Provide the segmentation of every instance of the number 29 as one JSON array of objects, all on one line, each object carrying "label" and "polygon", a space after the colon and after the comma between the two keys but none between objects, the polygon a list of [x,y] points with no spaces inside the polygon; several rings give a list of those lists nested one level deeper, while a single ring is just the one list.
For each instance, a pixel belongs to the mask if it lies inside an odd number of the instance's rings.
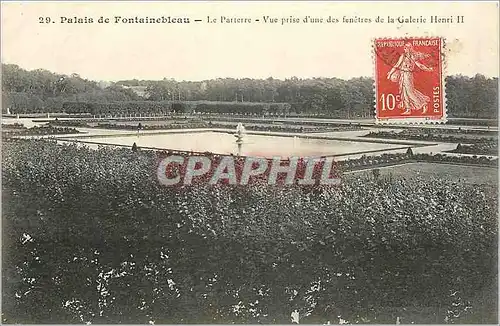
[{"label": "number 29", "polygon": [[50,17],[39,17],[39,23],[50,23],[52,21]]}]

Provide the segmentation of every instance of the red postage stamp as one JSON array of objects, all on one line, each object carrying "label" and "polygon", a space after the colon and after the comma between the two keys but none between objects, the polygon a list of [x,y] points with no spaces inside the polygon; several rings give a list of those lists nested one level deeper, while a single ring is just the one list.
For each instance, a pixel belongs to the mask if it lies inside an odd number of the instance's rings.
[{"label": "red postage stamp", "polygon": [[419,38],[403,38],[399,39],[385,38],[376,38],[373,45],[375,62],[375,70],[376,122],[393,124],[408,123],[446,123],[446,116],[443,62],[443,50],[444,42],[442,38],[436,37],[423,37]]}]

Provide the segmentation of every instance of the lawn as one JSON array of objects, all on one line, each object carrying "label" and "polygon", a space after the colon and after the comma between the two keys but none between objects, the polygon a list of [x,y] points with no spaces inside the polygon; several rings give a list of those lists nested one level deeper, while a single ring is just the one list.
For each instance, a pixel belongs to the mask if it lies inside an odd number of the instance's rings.
[{"label": "lawn", "polygon": [[[472,184],[483,184],[498,185],[498,168],[461,165],[430,163],[408,163],[404,164],[380,168],[380,176],[382,177],[391,175],[395,177],[397,176],[412,177],[410,176],[428,177],[430,181],[434,178],[439,178],[451,181],[457,181]],[[371,170],[362,170],[349,173],[349,175],[372,174]]]}]

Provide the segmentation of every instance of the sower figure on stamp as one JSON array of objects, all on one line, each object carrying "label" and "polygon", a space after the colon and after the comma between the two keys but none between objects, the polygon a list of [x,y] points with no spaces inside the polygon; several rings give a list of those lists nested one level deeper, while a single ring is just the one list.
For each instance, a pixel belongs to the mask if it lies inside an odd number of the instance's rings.
[{"label": "sower figure on stamp", "polygon": [[427,105],[430,101],[430,97],[423,94],[414,87],[414,78],[413,74],[415,70],[415,66],[424,71],[433,71],[433,67],[428,67],[418,61],[428,57],[431,55],[415,51],[410,43],[404,45],[404,53],[402,53],[397,62],[387,74],[387,78],[392,81],[399,83],[399,95],[400,97],[399,108],[405,110],[404,114],[410,114],[411,110],[423,110],[422,114],[427,113]]}]

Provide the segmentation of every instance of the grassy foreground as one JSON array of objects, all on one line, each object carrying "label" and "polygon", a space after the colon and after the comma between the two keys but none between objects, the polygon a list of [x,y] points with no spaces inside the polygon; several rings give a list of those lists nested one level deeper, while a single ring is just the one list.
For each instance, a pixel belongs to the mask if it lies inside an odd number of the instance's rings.
[{"label": "grassy foreground", "polygon": [[392,182],[382,178],[378,183],[362,175],[346,180],[342,186],[311,193],[297,187],[269,187],[256,185],[249,188],[200,186],[185,188],[163,188],[155,178],[156,152],[132,152],[127,149],[104,149],[94,150],[40,140],[4,142],[2,158],[3,253],[3,323],[10,323],[255,323],[289,323],[291,311],[299,311],[302,323],[338,323],[340,319],[353,323],[394,323],[398,316],[402,323],[497,323],[497,227],[498,195],[496,186],[458,182],[434,175],[431,179],[424,174],[395,175]]}]

